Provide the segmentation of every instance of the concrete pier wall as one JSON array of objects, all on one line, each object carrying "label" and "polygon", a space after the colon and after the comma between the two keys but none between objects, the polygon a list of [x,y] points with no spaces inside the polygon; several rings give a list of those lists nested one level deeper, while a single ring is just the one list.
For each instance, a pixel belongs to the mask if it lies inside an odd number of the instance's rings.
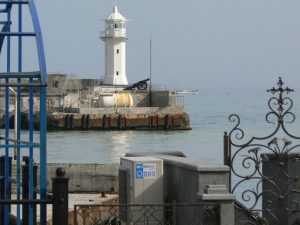
[{"label": "concrete pier wall", "polygon": [[[90,109],[79,109],[79,113],[72,112],[68,113],[57,113],[48,115],[48,130],[66,129],[71,130],[85,129],[116,130],[114,129],[123,130],[137,129],[174,130],[190,130],[190,118],[185,112],[177,113],[182,109],[179,107],[175,107],[174,110],[168,110],[156,108],[152,114],[151,109],[147,108],[135,108],[135,110],[128,108],[117,108],[119,109],[112,108]],[[154,112],[165,112],[157,114]],[[115,113],[117,109],[119,113]],[[137,115],[136,111],[140,112]],[[36,120],[37,124],[40,121]]]}]

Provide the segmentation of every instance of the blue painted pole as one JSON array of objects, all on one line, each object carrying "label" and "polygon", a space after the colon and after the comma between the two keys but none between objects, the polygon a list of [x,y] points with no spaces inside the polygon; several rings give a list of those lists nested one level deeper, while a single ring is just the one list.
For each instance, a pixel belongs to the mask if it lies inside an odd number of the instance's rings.
[{"label": "blue painted pole", "polygon": [[[40,162],[44,162],[40,164],[40,183],[41,199],[46,199],[47,197],[47,154],[46,141],[47,137],[46,134],[47,128],[46,101],[46,87],[42,86],[40,89],[40,141],[40,146],[41,144],[40,151]],[[46,204],[41,204],[40,210],[41,220],[41,225],[46,225],[46,220],[47,216],[46,211]]]},{"label": "blue painted pole", "polygon": [[[6,147],[5,150],[5,200],[7,200],[10,198],[9,193],[9,147]],[[6,117],[5,128],[5,136],[8,140],[9,136],[9,120],[10,116],[9,111],[9,102],[10,98],[9,87],[6,87],[5,93],[6,97],[5,113]],[[11,57],[11,41],[9,35],[7,38],[7,72],[10,72],[11,68],[11,61],[10,63]],[[9,210],[9,206],[5,204],[4,209],[4,224],[7,225],[9,224],[9,216],[8,218]],[[8,26],[7,30],[8,34],[11,30],[10,26],[11,22],[11,10],[8,10],[7,15]],[[7,78],[5,83],[9,83],[9,79]],[[9,144],[7,140],[6,139],[6,144]]]},{"label": "blue painted pole", "polygon": [[[36,33],[36,37],[38,56],[40,72],[41,77],[40,98],[40,157],[40,189],[41,199],[44,200],[47,198],[47,152],[46,143],[47,125],[46,102],[46,91],[47,79],[46,64],[44,50],[42,35],[36,8],[33,0],[29,0],[28,2],[34,29]],[[46,204],[41,204],[40,211],[41,225],[46,225],[46,220],[47,216],[46,209]]]},{"label": "blue painted pole", "polygon": [[[30,87],[29,90],[29,139],[30,143],[33,143],[33,139],[34,121],[34,106],[33,91],[33,87]],[[33,200],[33,149],[31,146],[29,149],[29,200]],[[33,220],[32,222],[33,216],[33,205],[31,204],[29,204],[29,225],[33,225]],[[30,82],[32,82],[32,78],[31,77]]]},{"label": "blue painted pole", "polygon": [[[18,120],[17,127],[17,141],[20,141],[20,136],[21,136],[20,132],[21,128],[21,89],[19,86],[17,89],[17,109],[18,113],[17,114],[18,117],[17,122]],[[20,183],[21,177],[21,166],[20,159],[21,161],[20,151],[20,147],[17,147],[17,158],[16,156],[17,164],[17,199],[20,200],[21,194],[20,190],[21,186],[21,181]],[[22,72],[22,37],[18,37],[18,72]],[[18,7],[18,22],[19,26],[18,28],[18,32],[22,32],[22,17],[23,15],[22,10],[22,6],[21,3]],[[20,214],[20,204],[18,204],[17,207],[17,225],[21,225]],[[20,83],[22,79],[18,78],[18,83]]]}]

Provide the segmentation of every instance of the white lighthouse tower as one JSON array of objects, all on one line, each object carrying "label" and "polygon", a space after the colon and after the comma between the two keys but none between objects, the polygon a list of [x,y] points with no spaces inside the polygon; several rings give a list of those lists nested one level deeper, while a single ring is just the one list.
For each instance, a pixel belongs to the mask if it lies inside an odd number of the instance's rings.
[{"label": "white lighthouse tower", "polygon": [[117,6],[114,6],[112,14],[105,19],[105,31],[101,32],[100,37],[105,43],[105,75],[103,83],[106,85],[128,85],[126,74],[126,40],[128,39],[126,33],[126,26],[127,19],[120,14],[118,10]]}]

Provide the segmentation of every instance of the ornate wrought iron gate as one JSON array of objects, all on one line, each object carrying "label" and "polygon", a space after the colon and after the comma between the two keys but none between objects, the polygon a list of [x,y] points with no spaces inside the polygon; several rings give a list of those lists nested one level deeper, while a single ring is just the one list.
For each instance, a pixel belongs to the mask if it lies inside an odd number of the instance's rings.
[{"label": "ornate wrought iron gate", "polygon": [[265,119],[268,125],[272,126],[272,132],[268,135],[260,137],[255,136],[247,139],[244,131],[240,126],[240,117],[236,114],[230,115],[229,121],[234,123],[234,127],[229,133],[224,135],[224,163],[231,167],[231,190],[236,196],[239,203],[236,204],[236,224],[242,225],[255,224],[286,225],[293,225],[300,224],[300,137],[295,136],[286,129],[295,121],[295,115],[291,110],[293,106],[293,102],[291,98],[286,96],[293,90],[285,86],[280,77],[276,87],[266,91],[274,95],[268,100],[268,106],[270,110],[266,115]]},{"label": "ornate wrought iron gate", "polygon": [[[21,204],[28,204],[29,207],[27,224],[34,225],[34,204],[40,204],[40,225],[46,225],[46,116],[46,95],[47,75],[42,37],[37,12],[33,0],[0,0],[0,77],[1,99],[4,103],[2,109],[4,132],[2,129],[0,148],[3,159],[0,163],[1,171],[0,184],[0,221],[1,224],[8,225],[10,219],[11,204],[16,204],[16,223],[21,224]],[[28,156],[29,178],[29,187],[28,198],[21,197],[21,156]],[[39,169],[40,179],[39,189],[40,197],[39,201],[34,199],[34,155],[39,157],[40,165]],[[24,72],[25,64],[25,55],[32,61],[36,60],[37,68],[35,72]],[[15,119],[14,125],[15,129],[15,135],[13,138],[9,128],[12,111],[10,109],[10,105],[14,105]],[[36,49],[31,49],[25,54],[23,43],[29,39],[36,41]],[[28,111],[21,113],[21,99],[24,95],[28,96]],[[16,177],[12,177],[10,164],[12,163],[12,155],[16,163]],[[34,117],[38,117],[40,122],[39,133],[34,132]],[[11,196],[10,188],[13,182],[16,184],[16,197]],[[23,19],[31,17],[32,23],[32,29],[27,23],[23,23]],[[21,132],[21,124],[26,124],[29,128],[29,132]],[[27,115],[28,121],[24,121],[22,114]],[[34,108],[38,113],[34,114]]]}]

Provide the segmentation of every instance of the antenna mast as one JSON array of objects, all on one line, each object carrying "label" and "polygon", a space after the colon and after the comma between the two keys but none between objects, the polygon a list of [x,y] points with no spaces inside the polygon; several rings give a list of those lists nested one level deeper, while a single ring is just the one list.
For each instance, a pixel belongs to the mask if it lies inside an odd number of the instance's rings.
[{"label": "antenna mast", "polygon": [[150,107],[152,107],[152,92],[151,94],[152,88],[152,41],[151,32],[150,35],[150,47],[149,45],[150,49],[150,69],[149,67],[150,71],[150,81],[149,85],[150,97]]}]

